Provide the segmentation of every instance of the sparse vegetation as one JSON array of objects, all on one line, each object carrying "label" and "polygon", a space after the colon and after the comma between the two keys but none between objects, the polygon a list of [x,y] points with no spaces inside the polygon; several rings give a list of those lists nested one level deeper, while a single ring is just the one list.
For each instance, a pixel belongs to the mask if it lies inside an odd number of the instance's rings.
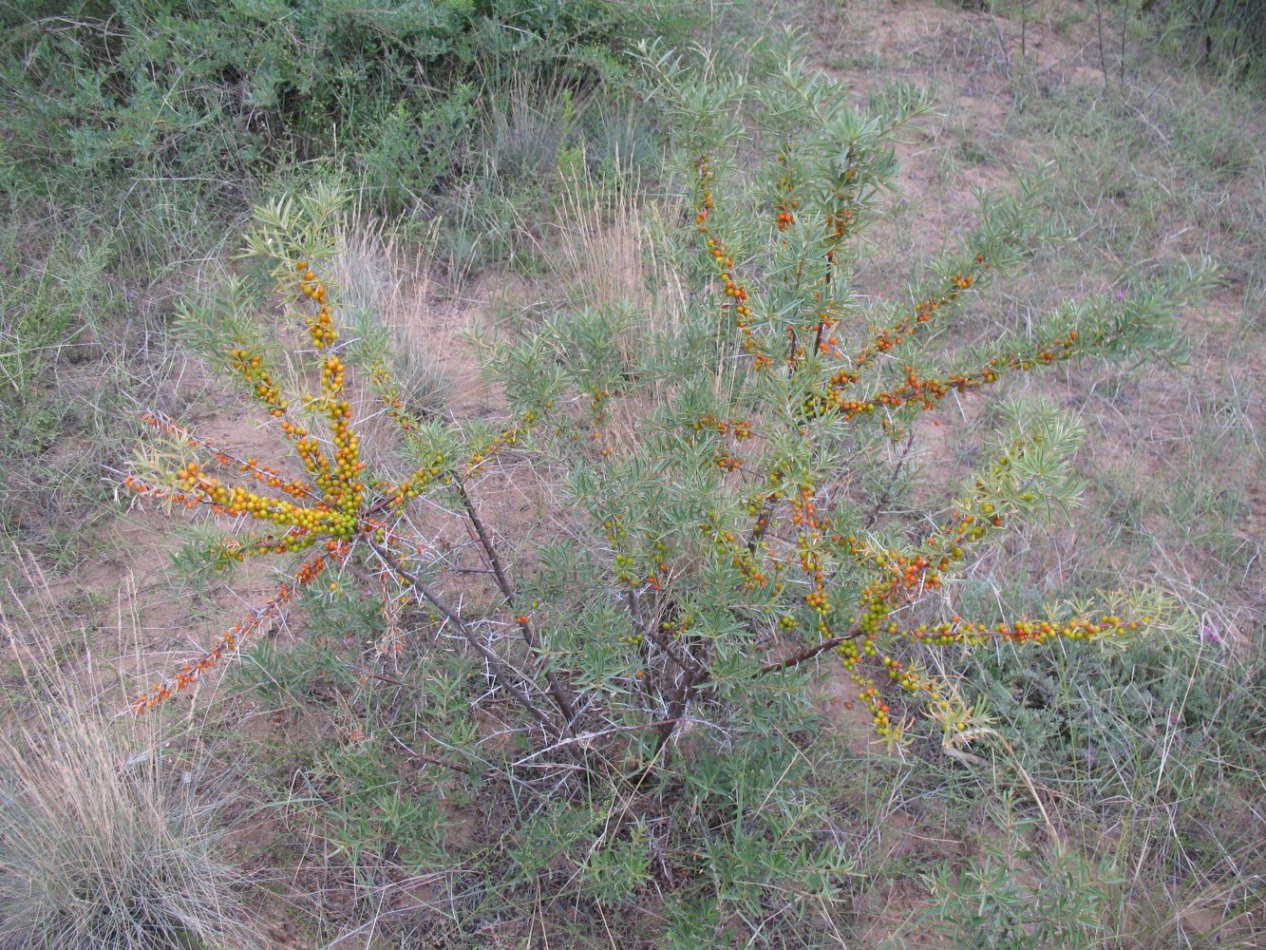
[{"label": "sparse vegetation", "polygon": [[[276,6],[112,3],[5,11],[0,346],[0,504],[0,627],[0,946],[1120,946],[1255,945],[1263,939],[1266,605],[1255,577],[1266,536],[1262,466],[1266,114],[1252,92],[1261,59],[1237,6],[1031,0],[976,9],[921,1],[747,5],[454,3],[405,8],[309,0]],[[236,516],[175,519],[145,498]]]}]

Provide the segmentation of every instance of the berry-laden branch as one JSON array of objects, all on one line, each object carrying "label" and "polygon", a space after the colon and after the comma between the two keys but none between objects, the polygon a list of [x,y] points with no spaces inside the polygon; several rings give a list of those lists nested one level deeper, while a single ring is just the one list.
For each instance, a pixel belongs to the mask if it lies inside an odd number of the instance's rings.
[{"label": "berry-laden branch", "polygon": [[346,545],[330,540],[327,554],[320,555],[301,564],[294,576],[293,583],[280,583],[275,595],[266,603],[253,611],[245,620],[229,628],[218,637],[214,645],[195,661],[185,663],[180,670],[162,682],[152,684],[149,692],[136,697],[132,704],[133,712],[138,714],[150,710],[183,689],[195,684],[204,673],[241,648],[249,638],[277,620],[298,590],[316,580],[331,560],[337,562],[347,555]]},{"label": "berry-laden branch", "polygon": [[[710,622],[657,627],[628,662],[658,668],[635,671],[636,682],[677,720],[686,705],[714,701],[733,683],[791,669],[834,651],[857,684],[881,739],[901,738],[884,687],[893,684],[919,697],[956,729],[971,730],[965,706],[955,706],[943,682],[921,671],[917,657],[929,647],[1109,638],[1164,624],[1162,613],[1136,598],[1118,610],[1053,612],[1050,619],[1011,618],[987,624],[959,620],[951,607],[954,573],[965,569],[967,553],[1009,527],[1073,504],[1077,488],[1063,476],[1071,465],[1074,433],[1037,409],[947,514],[927,513],[916,525],[884,509],[893,489],[867,499],[858,487],[900,477],[915,444],[914,415],[997,386],[1009,376],[1088,358],[1167,349],[1173,310],[1196,281],[1177,280],[1177,293],[1146,291],[1132,308],[1105,298],[1058,307],[1024,334],[1004,334],[981,350],[942,346],[965,314],[1039,242],[1037,188],[1023,183],[1016,198],[984,202],[979,227],[933,270],[938,275],[901,307],[865,304],[851,293],[851,244],[895,168],[882,131],[893,124],[859,119],[814,80],[797,90],[817,124],[794,127],[781,101],[764,141],[778,143],[771,185],[754,204],[740,164],[751,166],[751,155],[700,134],[687,166],[692,194],[691,234],[700,265],[691,272],[691,312],[667,333],[645,337],[646,360],[624,378],[645,383],[614,392],[576,385],[555,395],[578,404],[591,396],[604,414],[624,399],[641,427],[597,477],[579,476],[567,487],[569,503],[594,515],[593,539],[615,562],[604,576],[624,591],[588,595],[627,605],[630,616],[620,628],[647,629],[639,604],[644,594],[710,615]],[[512,346],[497,367],[507,391],[526,391],[534,353],[566,353],[579,364],[599,364],[604,340],[590,341],[562,316]],[[718,128],[696,115],[703,101],[680,68],[661,59],[648,64],[697,128]],[[588,470],[560,432],[552,450],[583,472]],[[874,447],[895,438],[905,443],[887,469]],[[691,367],[707,367],[712,386],[691,378]],[[566,631],[543,629],[543,641],[567,640]],[[705,646],[698,654],[681,649],[686,637]]]},{"label": "berry-laden branch", "polygon": [[[303,398],[304,409],[323,423],[322,436],[297,418],[262,354],[235,338],[228,347],[229,363],[275,421],[294,452],[303,474],[287,476],[278,468],[239,456],[152,412],[143,417],[147,427],[173,440],[180,450],[204,457],[174,464],[151,460],[148,474],[124,476],[123,485],[141,497],[171,506],[202,510],[239,528],[244,522],[262,526],[262,533],[228,536],[218,548],[220,561],[239,562],[250,556],[295,554],[322,545],[325,552],[302,563],[269,601],[220,635],[212,649],[134,701],[135,711],[147,711],[191,684],[289,606],[298,590],[311,584],[330,564],[346,567],[364,545],[386,565],[400,586],[444,615],[488,663],[494,677],[544,728],[559,733],[559,727],[518,686],[501,659],[481,641],[457,613],[407,568],[406,560],[425,551],[393,524],[411,501],[433,486],[455,486],[505,599],[505,609],[514,610],[514,589],[460,476],[439,451],[401,483],[377,478],[366,483],[343,361],[334,349],[339,339],[327,290],[305,258],[292,264],[292,278],[305,305],[300,317],[318,382],[318,395]],[[461,468],[464,475],[476,472],[498,449],[516,444],[537,418],[531,411],[489,441],[472,449]],[[565,686],[552,671],[546,673],[551,695],[570,724],[575,712]],[[517,621],[535,659],[535,639],[525,617]],[[225,480],[233,472],[253,483],[245,486]],[[384,589],[379,593],[393,604],[399,595]],[[380,371],[374,383],[386,385]]]}]

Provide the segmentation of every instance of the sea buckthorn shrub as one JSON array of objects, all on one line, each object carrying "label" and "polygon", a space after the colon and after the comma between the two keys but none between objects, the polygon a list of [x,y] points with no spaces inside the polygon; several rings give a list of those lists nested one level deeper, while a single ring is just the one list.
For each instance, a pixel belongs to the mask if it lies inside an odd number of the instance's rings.
[{"label": "sea buckthorn shrub", "polygon": [[[230,528],[208,557],[221,566],[269,556],[288,566],[274,596],[220,635],[209,649],[136,698],[137,711],[151,710],[240,649],[305,591],[314,612],[352,588],[379,603],[394,662],[440,671],[451,655],[466,662],[464,702],[481,715],[423,752],[440,760],[482,740],[472,721],[514,739],[480,746],[481,781],[504,781],[523,806],[515,822],[489,839],[503,887],[578,884],[600,901],[630,901],[656,887],[669,893],[661,945],[707,945],[730,928],[828,916],[848,859],[831,835],[828,803],[812,793],[814,737],[833,730],[812,703],[816,676],[845,676],[876,740],[897,747],[931,731],[960,760],[994,732],[952,670],[967,652],[998,643],[1039,651],[1058,641],[1115,641],[1178,628],[1182,617],[1163,595],[1135,587],[1103,594],[1096,606],[979,617],[960,605],[955,583],[977,554],[1018,526],[1074,505],[1079,488],[1069,464],[1083,433],[1066,410],[1013,398],[998,403],[1007,423],[957,490],[914,516],[890,511],[891,493],[913,443],[936,429],[947,401],[989,398],[1012,378],[1102,358],[1182,356],[1173,316],[1203,280],[1198,272],[1068,304],[982,344],[954,334],[1045,234],[1036,186],[983,200],[975,227],[925,268],[926,278],[903,298],[883,302],[858,294],[853,278],[895,172],[894,136],[927,106],[917,91],[895,88],[861,112],[837,83],[791,66],[759,87],[647,53],[647,96],[676,132],[679,182],[689,213],[655,244],[680,293],[648,283],[644,296],[609,308],[566,309],[479,344],[507,408],[500,424],[410,414],[380,353],[339,326],[338,290],[325,280],[334,195],[280,201],[258,212],[249,253],[267,262],[285,313],[274,317],[245,281],[185,317],[190,338],[215,354],[264,412],[291,458],[281,463],[240,456],[155,413],[145,419],[169,448],[128,476],[127,487],[148,501],[200,511]],[[488,507],[485,492],[508,481],[540,502],[526,514]],[[470,543],[440,544],[441,522],[455,524]]]}]

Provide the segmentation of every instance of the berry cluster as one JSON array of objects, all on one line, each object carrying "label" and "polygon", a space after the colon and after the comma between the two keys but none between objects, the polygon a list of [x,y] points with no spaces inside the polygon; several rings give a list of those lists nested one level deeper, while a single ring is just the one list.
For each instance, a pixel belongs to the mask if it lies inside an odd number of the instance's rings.
[{"label": "berry cluster", "polygon": [[[1083,640],[1126,635],[1152,623],[1150,616],[1128,621],[1113,613],[1093,618],[1072,617],[1059,621],[1032,621],[1024,619],[990,625],[967,621],[955,614],[948,622],[903,624],[895,617],[918,606],[925,592],[941,588],[945,571],[964,558],[965,546],[981,541],[991,531],[1001,528],[1006,522],[997,502],[990,500],[991,487],[983,480],[977,480],[974,493],[952,517],[911,552],[876,547],[852,535],[831,537],[835,547],[868,572],[870,579],[859,593],[857,613],[847,621],[855,634],[834,647],[846,670],[861,689],[860,697],[870,711],[877,736],[895,741],[901,733],[866,666],[866,658],[877,658],[888,679],[907,692],[921,694],[935,712],[956,729],[965,729],[965,713],[944,696],[940,682],[888,654],[892,645],[903,641],[938,647],[960,644],[975,647],[992,638],[1011,643],[1043,643],[1053,639]],[[1008,472],[1032,446],[1041,444],[1041,436],[1036,434],[1031,442],[1014,444],[990,469],[990,477]],[[1033,502],[1032,492],[1023,492],[1020,501]]]},{"label": "berry cluster", "polygon": [[[752,311],[748,304],[748,292],[734,277],[734,262],[721,241],[711,233],[707,222],[714,207],[714,200],[711,188],[714,176],[709,157],[702,154],[696,164],[699,192],[695,220],[697,231],[705,237],[706,248],[722,285],[724,300],[720,306],[724,313],[732,311],[734,326],[740,331],[742,351],[759,359],[761,355],[753,337],[751,323]],[[766,358],[757,364],[757,368],[764,368],[770,361]]]},{"label": "berry cluster", "polygon": [[[737,418],[729,420],[720,419],[710,414],[706,414],[690,422],[688,427],[692,444],[697,434],[707,433],[714,434],[721,439],[732,439],[734,443],[740,443],[753,437],[752,421],[748,419]],[[743,467],[743,460],[727,448],[718,446],[713,456],[714,464],[724,472],[736,472]]]},{"label": "berry cluster", "polygon": [[[775,596],[783,591],[782,575],[784,565],[776,559],[767,557],[767,551],[755,535],[748,543],[744,544],[735,532],[721,526],[715,519],[710,518],[699,525],[699,529],[716,554],[728,561],[729,566],[735,569],[741,577],[740,589],[747,593],[769,589]],[[767,571],[772,571],[775,580],[771,584]]]},{"label": "berry cluster", "polygon": [[[294,264],[300,294],[310,309],[302,316],[307,338],[317,355],[317,395],[303,397],[302,405],[324,421],[325,436],[319,437],[297,419],[266,366],[262,355],[238,340],[227,350],[231,367],[247,382],[251,394],[266,408],[292,446],[304,475],[292,478],[251,458],[241,459],[153,413],[144,416],[148,426],[176,439],[182,447],[209,457],[209,463],[248,478],[252,487],[230,483],[195,458],[147,479],[128,474],[122,484],[140,496],[190,509],[201,507],[216,516],[263,526],[262,534],[228,539],[218,548],[221,562],[239,562],[252,555],[296,553],[324,543],[323,553],[299,565],[291,582],[281,584],[272,600],[245,623],[229,628],[205,655],[135,702],[136,711],[145,711],[196,680],[198,676],[240,645],[243,639],[291,600],[295,591],[313,581],[331,561],[346,564],[360,538],[389,552],[402,568],[425,550],[405,542],[389,520],[432,484],[454,485],[457,476],[441,452],[400,483],[378,479],[362,482],[364,469],[351,401],[347,394],[347,370],[335,347],[338,339],[325,286],[303,259]],[[503,446],[514,446],[537,418],[530,410],[467,458],[463,474],[472,473]],[[395,397],[387,397],[401,430],[410,431],[413,425]],[[381,368],[371,374],[380,394],[393,392]]]},{"label": "berry cluster", "polygon": [[504,429],[481,447],[473,451],[467,459],[463,474],[468,475],[473,473],[503,447],[511,447],[517,445],[520,441],[537,422],[538,416],[534,410],[528,410],[520,414],[518,420]]},{"label": "berry cluster", "polygon": [[829,260],[834,260],[835,248],[841,243],[857,220],[857,194],[855,190],[859,175],[856,167],[849,165],[838,173],[833,192],[827,208],[826,220],[829,236],[833,246],[827,252]]},{"label": "berry cluster", "polygon": [[331,312],[326,299],[326,289],[310,269],[306,261],[300,261],[295,263],[295,269],[300,274],[299,291],[317,306],[316,312],[305,317],[305,324],[314,347],[319,351],[333,347],[338,337],[332,321]]},{"label": "berry cluster", "polygon": [[735,418],[730,420],[720,419],[711,414],[705,414],[689,424],[691,430],[697,433],[706,429],[714,431],[718,436],[725,437],[730,436],[740,442],[753,436],[753,425],[750,419]]},{"label": "berry cluster", "polygon": [[242,345],[233,347],[228,353],[230,366],[238,372],[251,387],[252,392],[256,399],[265,405],[273,417],[282,417],[288,409],[288,402],[283,399],[279,388],[263,365],[263,356]]},{"label": "berry cluster", "polygon": [[631,553],[623,515],[618,513],[602,521],[602,527],[613,554],[614,573],[619,584],[635,590],[645,586],[653,591],[662,590],[669,572],[667,547],[662,538],[649,545],[649,553],[642,557],[638,557]]},{"label": "berry cluster", "polygon": [[[795,223],[795,216],[794,211],[799,207],[800,201],[793,196],[797,187],[793,169],[786,168],[776,184],[781,197],[776,207],[775,223],[778,231],[784,231]],[[777,156],[780,165],[786,166],[788,161],[788,149],[784,148]]]}]

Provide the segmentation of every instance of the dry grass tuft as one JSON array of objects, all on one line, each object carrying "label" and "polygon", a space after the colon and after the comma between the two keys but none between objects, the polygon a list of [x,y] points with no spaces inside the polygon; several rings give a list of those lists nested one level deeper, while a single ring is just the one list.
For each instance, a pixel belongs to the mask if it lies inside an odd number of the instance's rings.
[{"label": "dry grass tuft", "polygon": [[[244,875],[216,858],[217,820],[229,799],[222,787],[202,788],[197,772],[168,769],[154,719],[108,718],[93,706],[93,669],[69,675],[60,661],[79,636],[89,658],[92,646],[83,634],[23,608],[5,610],[17,597],[0,595],[0,631],[6,636],[0,727],[0,948],[88,948],[253,947],[262,945],[235,893]],[[47,594],[47,586],[34,571],[27,571],[28,583]]]},{"label": "dry grass tuft", "polygon": [[390,344],[387,348],[402,364],[394,367],[398,383],[405,386],[407,395],[419,404],[412,408],[424,414],[445,414],[453,380],[448,379],[432,353],[436,324],[443,318],[434,302],[441,289],[429,265],[433,255],[434,235],[422,239],[419,246],[401,247],[383,220],[356,211],[343,222],[336,235],[335,253],[331,261],[333,283],[338,289],[343,318],[361,333],[387,333]]}]

